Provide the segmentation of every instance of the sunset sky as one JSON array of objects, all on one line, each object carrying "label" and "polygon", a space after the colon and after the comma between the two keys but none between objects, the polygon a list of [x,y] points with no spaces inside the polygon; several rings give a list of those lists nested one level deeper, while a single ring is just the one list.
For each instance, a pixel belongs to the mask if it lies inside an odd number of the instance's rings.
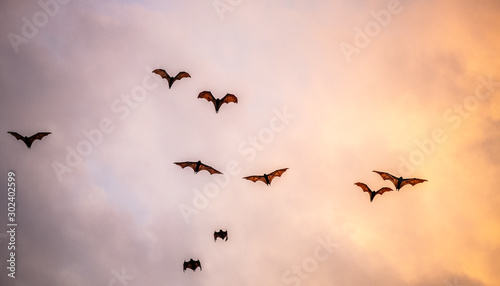
[{"label": "sunset sky", "polygon": [[[396,0],[335,1],[303,0],[253,1],[237,0],[143,1],[5,0],[0,2],[0,145],[0,185],[0,285],[29,286],[251,285],[408,286],[500,286],[500,74],[500,2]],[[7,172],[16,173],[16,279],[8,277]],[[429,181],[371,198],[353,183],[364,182],[373,190],[394,186],[372,170]],[[238,103],[224,104],[216,115],[212,104],[196,96],[205,89],[219,98],[230,92],[238,97]],[[224,173],[216,176],[177,167],[174,162],[200,160]],[[245,176],[266,174],[281,168],[290,168],[268,186],[241,179]],[[29,148],[6,132],[12,131],[29,136],[39,131],[53,132]],[[151,71],[160,67],[172,75],[185,70],[192,77],[175,82],[170,90],[166,81]],[[182,272],[182,262],[191,258],[200,260],[203,270]],[[228,242],[213,241],[214,230],[228,229]]]}]

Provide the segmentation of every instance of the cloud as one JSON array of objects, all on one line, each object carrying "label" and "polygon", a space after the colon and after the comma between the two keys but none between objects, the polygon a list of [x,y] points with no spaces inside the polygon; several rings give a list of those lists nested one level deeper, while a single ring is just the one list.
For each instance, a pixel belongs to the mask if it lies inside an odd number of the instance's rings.
[{"label": "cloud", "polygon": [[[36,285],[141,284],[294,284],[283,280],[283,275],[300,266],[305,278],[299,278],[300,284],[374,285],[472,285],[494,285],[500,279],[494,270],[498,241],[496,201],[497,91],[462,120],[458,129],[442,115],[474,94],[481,76],[499,78],[493,54],[499,48],[495,36],[498,5],[491,0],[479,8],[463,1],[452,4],[401,1],[403,10],[347,64],[338,43],[352,41],[357,27],[364,27],[377,11],[387,8],[387,1],[325,3],[292,1],[284,3],[242,2],[220,19],[211,1],[184,3],[150,1],[136,2],[68,2],[16,53],[5,34],[22,32],[23,17],[30,19],[41,8],[36,0],[30,3],[3,2],[0,47],[2,54],[0,125],[6,136],[0,137],[3,175],[9,170],[16,172],[17,191],[18,277],[14,281],[2,274],[0,281],[14,285]],[[360,180],[375,188],[391,185],[372,172],[376,168],[397,174],[401,156],[407,159],[426,140],[440,127],[448,137],[415,168],[413,175],[429,179],[426,183],[376,197],[373,203],[353,184]],[[240,103],[224,106],[217,115],[208,102],[196,98],[201,90],[211,90],[218,98],[229,92],[237,95]],[[218,177],[179,168],[172,162],[198,159],[225,172]],[[53,133],[29,150],[5,132],[35,133],[42,129]],[[270,186],[245,180],[241,177],[286,167],[291,168]],[[166,82],[150,72],[155,68],[165,68],[170,74],[183,70],[193,75],[168,89]],[[314,260],[319,241],[329,239],[337,246],[324,261]],[[182,261],[199,257],[204,270],[181,272]],[[212,233],[220,228],[229,230],[228,242],[212,242]],[[187,223],[179,208],[183,203],[198,211]],[[60,181],[53,167],[54,161],[70,167]],[[69,149],[82,153],[80,162],[68,165]],[[206,198],[205,205],[196,207],[194,201],[202,193]],[[6,213],[6,196],[1,195],[1,213]],[[1,257],[9,255],[2,237]],[[113,127],[104,132],[103,120]]]}]

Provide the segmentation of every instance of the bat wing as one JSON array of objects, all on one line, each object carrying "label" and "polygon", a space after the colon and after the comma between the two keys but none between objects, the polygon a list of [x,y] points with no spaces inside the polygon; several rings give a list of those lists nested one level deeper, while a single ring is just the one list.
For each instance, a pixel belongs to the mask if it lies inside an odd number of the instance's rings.
[{"label": "bat wing", "polygon": [[428,180],[415,178],[411,178],[409,179],[403,179],[402,184],[401,182],[401,187],[405,186],[403,185],[411,184],[413,186],[419,183],[422,183]]},{"label": "bat wing", "polygon": [[173,163],[183,168],[187,167],[191,167],[194,170],[196,166],[196,162],[175,162]]},{"label": "bat wing", "polygon": [[50,132],[39,132],[34,135],[28,138],[29,141],[32,142],[37,139],[40,140],[44,137],[49,135],[50,134],[52,133]]},{"label": "bat wing", "polygon": [[161,69],[157,69],[153,70],[153,73],[160,75],[163,78],[168,79],[169,77],[169,76],[165,70]]},{"label": "bat wing", "polygon": [[200,165],[199,171],[204,170],[208,171],[211,175],[214,174],[222,174],[222,173],[210,166],[206,165],[202,163]]},{"label": "bat wing", "polygon": [[181,71],[183,72],[180,72],[176,75],[174,79],[177,80],[179,80],[183,78],[189,78],[191,77],[187,72]]},{"label": "bat wing", "polygon": [[372,192],[368,186],[367,185],[363,183],[358,182],[354,184],[358,186],[365,192],[372,193]]},{"label": "bat wing", "polygon": [[23,140],[24,142],[24,136],[23,136],[16,132],[9,132],[11,131],[7,132],[12,135],[18,140]]},{"label": "bat wing", "polygon": [[381,195],[386,192],[390,191],[394,191],[390,188],[388,187],[384,187],[382,188],[376,192],[377,194]]},{"label": "bat wing", "polygon": [[226,94],[223,98],[222,97],[221,104],[224,103],[238,103],[238,100],[236,96],[232,94],[228,94],[230,93]]},{"label": "bat wing", "polygon": [[271,182],[275,177],[279,177],[289,168],[282,168],[284,169],[280,169],[273,172],[268,175],[269,182]]},{"label": "bat wing", "polygon": [[393,186],[397,186],[398,180],[396,177],[388,173],[376,171],[372,171],[377,173],[385,180],[389,180],[395,185]]},{"label": "bat wing", "polygon": [[209,91],[202,91],[198,96],[198,98],[203,98],[210,102],[216,103],[216,101],[211,92]]},{"label": "bat wing", "polygon": [[254,182],[261,181],[267,184],[267,183],[264,176],[246,176],[248,177],[243,177],[243,179],[246,179]]}]

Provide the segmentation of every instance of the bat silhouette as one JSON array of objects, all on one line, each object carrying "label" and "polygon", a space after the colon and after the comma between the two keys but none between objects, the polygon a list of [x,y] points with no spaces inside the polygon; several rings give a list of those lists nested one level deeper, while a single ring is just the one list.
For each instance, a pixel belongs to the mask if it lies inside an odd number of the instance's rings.
[{"label": "bat silhouette", "polygon": [[32,137],[23,136],[16,132],[13,132],[9,131],[8,133],[14,136],[16,139],[21,140],[25,143],[28,148],[31,149],[31,147],[34,141],[38,139],[39,140],[48,135],[52,133],[50,132],[39,132],[31,136]]},{"label": "bat silhouette", "polygon": [[214,231],[214,240],[215,242],[217,238],[221,238],[223,240],[227,241],[228,239],[227,230],[225,231],[224,232],[221,228],[218,232]]},{"label": "bat silhouette", "polygon": [[276,177],[280,177],[288,168],[284,168],[275,171],[269,174],[265,174],[261,176],[256,175],[244,177],[243,178],[254,182],[259,181],[261,181],[267,184],[268,185],[270,185],[272,180]]},{"label": "bat silhouette", "polygon": [[235,102],[233,103],[238,103],[237,97],[235,95],[227,93],[223,98],[219,99],[214,97],[210,91],[202,91],[198,96],[198,98],[203,98],[207,100],[208,101],[213,103],[217,114],[222,104],[226,103],[230,103]]},{"label": "bat silhouette", "polygon": [[413,178],[404,179],[401,177],[398,178],[388,173],[376,171],[372,171],[377,173],[385,180],[390,180],[394,185],[395,186],[397,191],[404,186],[408,184],[410,184],[413,186],[419,183],[422,183],[428,180]]},{"label": "bat silhouette", "polygon": [[211,175],[214,174],[222,174],[222,173],[210,166],[201,163],[201,161],[193,162],[185,161],[187,162],[174,162],[174,164],[178,165],[183,168],[187,167],[191,167],[194,171],[195,174],[199,172],[200,171],[204,170],[208,171]]},{"label": "bat silhouette", "polygon": [[377,191],[371,191],[371,190],[367,185],[363,183],[358,182],[354,184],[360,187],[361,187],[364,192],[368,192],[370,195],[370,203],[377,194],[381,195],[386,192],[390,191],[394,191],[391,188],[385,187],[382,188]]},{"label": "bat silhouette", "polygon": [[199,260],[195,260],[191,259],[188,262],[184,261],[183,266],[183,271],[185,272],[188,268],[194,271],[199,267],[201,272],[202,269],[201,264]]},{"label": "bat silhouette", "polygon": [[152,72],[159,75],[168,81],[169,89],[170,89],[174,82],[183,78],[190,78],[190,75],[186,72],[182,71],[180,72],[174,77],[169,76],[167,72],[165,70],[161,69],[156,69]]}]

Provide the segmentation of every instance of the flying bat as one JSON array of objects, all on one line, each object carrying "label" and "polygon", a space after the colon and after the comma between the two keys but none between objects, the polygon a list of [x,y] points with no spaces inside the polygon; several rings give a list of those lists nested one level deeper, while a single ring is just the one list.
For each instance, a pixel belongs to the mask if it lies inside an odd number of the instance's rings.
[{"label": "flying bat", "polygon": [[226,103],[230,103],[235,102],[233,103],[238,103],[237,97],[235,95],[227,93],[224,97],[220,99],[218,98],[214,98],[214,97],[210,91],[202,91],[198,96],[198,98],[203,98],[210,102],[212,102],[214,105],[217,114],[222,104]]},{"label": "flying bat", "polygon": [[384,187],[380,189],[377,191],[371,191],[371,190],[367,185],[363,183],[358,182],[354,184],[360,187],[361,187],[364,192],[368,192],[370,195],[370,203],[377,194],[381,195],[386,192],[390,191],[394,191],[392,189],[388,187]]},{"label": "flying bat", "polygon": [[199,260],[195,260],[191,259],[188,262],[184,261],[183,266],[183,271],[185,272],[188,268],[194,271],[199,267],[201,272],[202,269],[201,264]]},{"label": "flying bat", "polygon": [[269,174],[265,174],[260,176],[257,175],[244,177],[242,178],[245,179],[250,180],[254,182],[261,181],[267,184],[268,185],[270,185],[272,180],[276,177],[280,177],[288,168],[283,168],[285,169],[280,169],[273,172]]},{"label": "flying bat", "polygon": [[214,231],[214,240],[215,242],[217,238],[221,238],[223,240],[227,241],[228,239],[227,231],[228,230],[224,231],[222,229],[218,231],[219,232]]},{"label": "flying bat", "polygon": [[394,185],[395,186],[397,191],[404,186],[408,184],[410,184],[413,186],[419,183],[422,183],[428,180],[423,179],[413,178],[404,179],[401,177],[398,178],[388,173],[376,171],[372,171],[377,173],[385,180],[390,180]]},{"label": "flying bat", "polygon": [[25,143],[28,148],[31,149],[31,147],[34,141],[38,139],[39,140],[48,135],[52,133],[50,132],[39,132],[31,136],[32,137],[23,136],[16,132],[13,132],[9,131],[8,133],[14,136],[16,139],[21,140]]},{"label": "flying bat", "polygon": [[180,72],[174,77],[169,76],[167,72],[165,70],[161,69],[156,69],[152,72],[159,75],[168,81],[169,89],[170,89],[174,82],[183,78],[190,78],[191,76],[186,72],[182,71]]},{"label": "flying bat", "polygon": [[193,162],[185,161],[187,162],[174,162],[174,164],[178,165],[183,168],[187,167],[191,167],[194,171],[195,174],[199,172],[200,171],[204,170],[208,171],[211,175],[214,174],[223,174],[210,166],[201,163],[201,161]]}]

